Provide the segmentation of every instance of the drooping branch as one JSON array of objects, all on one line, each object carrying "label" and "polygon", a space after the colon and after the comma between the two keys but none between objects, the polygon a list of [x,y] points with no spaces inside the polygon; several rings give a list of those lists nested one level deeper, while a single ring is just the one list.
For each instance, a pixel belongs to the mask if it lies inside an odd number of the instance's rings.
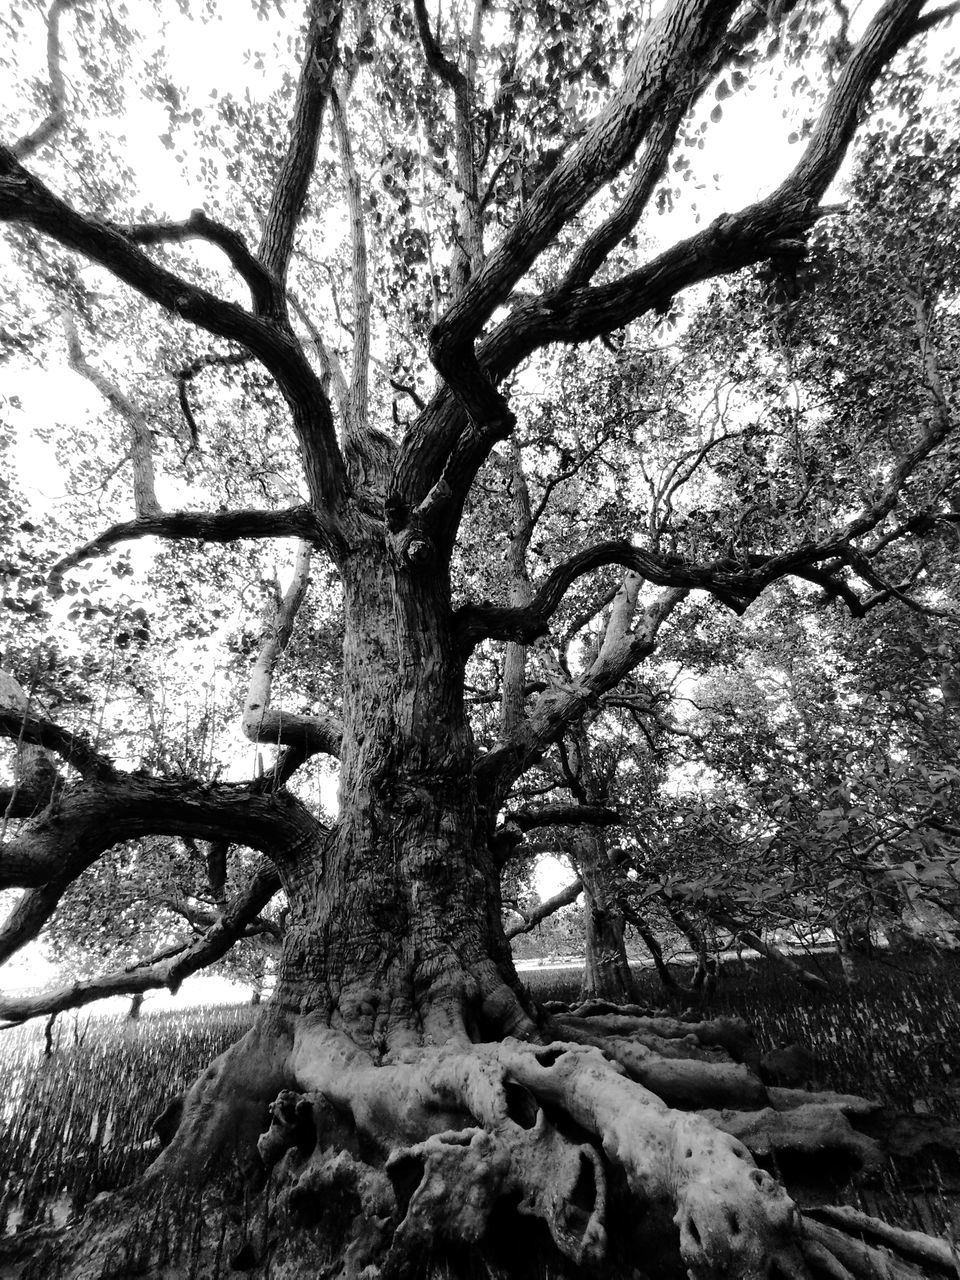
[{"label": "drooping branch", "polygon": [[8,695],[8,684],[15,683],[7,673],[0,671],[0,736],[43,748],[54,753],[89,781],[114,781],[118,775],[115,767],[110,760],[99,752],[81,735],[75,734],[47,719],[33,715],[26,704],[18,705]]},{"label": "drooping branch", "polygon": [[[290,639],[296,617],[309,585],[311,547],[303,541],[299,547],[293,577],[285,594],[276,604],[275,616],[268,622],[251,675],[242,721],[243,732],[251,741],[291,748],[299,763],[318,753],[339,756],[342,726],[334,717],[304,715],[270,708],[271,687],[277,662]],[[284,772],[289,778],[294,761],[287,760]]]},{"label": "drooping branch", "polygon": [[242,937],[280,887],[280,877],[273,866],[264,863],[232,905],[212,923],[202,937],[177,949],[167,948],[158,956],[130,966],[118,972],[71,984],[41,995],[0,998],[0,1019],[9,1024],[17,1024],[33,1017],[61,1012],[82,1006],[110,996],[140,993],[164,986],[174,993],[187,977],[219,960]]},{"label": "drooping branch", "polygon": [[209,367],[238,365],[250,361],[252,357],[249,352],[234,352],[232,353],[208,353],[195,359],[177,372],[176,377],[179,403],[191,437],[191,443],[196,448],[199,444],[199,431],[187,392],[187,386],[202,370]]},{"label": "drooping branch", "polygon": [[58,578],[65,572],[86,560],[105,555],[116,545],[149,536],[210,542],[232,542],[242,538],[286,538],[295,537],[318,540],[321,535],[315,512],[305,505],[280,511],[252,510],[232,512],[201,512],[195,511],[163,512],[116,524],[56,563],[51,570],[51,577]]},{"label": "drooping branch", "polygon": [[508,940],[531,931],[562,908],[575,902],[583,890],[582,880],[578,877],[558,893],[526,912],[519,913],[522,919],[507,926],[504,934]]},{"label": "drooping branch", "polygon": [[94,386],[124,421],[129,429],[130,441],[129,454],[133,469],[134,508],[138,518],[150,518],[160,515],[160,507],[156,496],[153,457],[153,436],[142,409],[121,390],[119,386],[100,371],[91,366],[84,356],[75,324],[68,310],[63,308],[61,314],[66,336],[70,367]]},{"label": "drooping branch", "polygon": [[741,613],[761,589],[738,562],[726,559],[700,565],[644,550],[625,541],[608,541],[585,549],[558,565],[538,588],[527,607],[464,604],[456,613],[458,632],[465,651],[469,651],[483,638],[528,642],[546,633],[549,622],[570,586],[585,574],[609,565],[620,565],[656,585],[709,591]]},{"label": "drooping branch", "polygon": [[0,888],[36,888],[52,882],[69,883],[108,849],[121,842],[153,834],[225,840],[259,849],[282,863],[292,849],[317,839],[318,823],[290,794],[266,792],[258,783],[228,784],[201,784],[190,781],[128,774],[65,787],[55,807],[24,823],[17,834],[5,842],[0,853]]},{"label": "drooping branch", "polygon": [[746,946],[764,957],[807,989],[824,993],[830,991],[830,985],[823,977],[804,968],[774,944],[766,941],[746,924],[719,907],[714,907],[712,903],[704,903],[705,914],[722,927],[728,930]]}]

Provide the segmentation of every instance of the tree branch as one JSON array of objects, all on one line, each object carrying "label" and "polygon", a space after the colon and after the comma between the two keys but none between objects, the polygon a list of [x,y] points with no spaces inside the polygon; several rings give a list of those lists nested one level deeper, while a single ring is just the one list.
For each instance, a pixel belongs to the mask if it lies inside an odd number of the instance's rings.
[{"label": "tree branch", "polygon": [[69,883],[68,881],[52,881],[42,886],[25,890],[0,927],[0,966],[23,947],[36,938],[47,921],[53,914]]},{"label": "tree branch", "polygon": [[290,408],[302,452],[306,479],[316,508],[319,526],[335,552],[343,550],[347,480],[327,397],[320,382],[288,324],[274,324],[187,281],[149,258],[122,230],[97,218],[80,215],[25,169],[8,148],[0,147],[0,220],[27,225],[102,266],[114,276],[180,318],[251,351],[275,379]]},{"label": "tree branch", "polygon": [[291,123],[288,146],[280,166],[265,220],[257,257],[267,271],[284,287],[297,225],[302,214],[315,164],[324,111],[332,84],[342,16],[342,0],[312,0],[303,58]]},{"label": "tree branch", "polygon": [[737,612],[742,612],[761,590],[749,571],[726,559],[699,565],[643,550],[625,541],[607,541],[586,549],[558,565],[537,590],[528,606],[520,607],[469,604],[460,607],[455,615],[458,636],[464,650],[469,652],[483,638],[528,642],[546,633],[550,620],[570,586],[579,578],[598,568],[616,564],[633,571],[649,582],[663,586],[707,590]]},{"label": "tree branch", "polygon": [[569,885],[552,897],[525,913],[519,913],[522,920],[506,927],[505,935],[508,940],[530,931],[539,925],[544,920],[562,908],[575,902],[584,889],[582,881],[579,877]]},{"label": "tree branch", "polygon": [[85,778],[91,781],[112,781],[118,777],[116,768],[109,760],[94,749],[82,736],[74,734],[51,721],[30,715],[25,711],[16,708],[0,707],[0,736],[26,742],[53,752]]},{"label": "tree branch", "polygon": [[622,84],[586,130],[582,138],[537,189],[521,214],[460,297],[455,299],[434,330],[431,340],[433,362],[455,388],[460,384],[454,364],[480,332],[496,307],[506,302],[511,290],[562,228],[568,224],[594,194],[621,171],[653,125],[659,122],[688,81],[710,66],[719,48],[736,5],[730,0],[671,0],[647,27],[636,50],[627,63]]},{"label": "tree branch", "polygon": [[56,805],[22,826],[16,837],[6,841],[0,850],[0,888],[36,888],[52,882],[68,883],[114,844],[152,834],[185,836],[225,840],[264,851],[280,863],[304,842],[318,840],[319,825],[306,809],[288,793],[268,793],[257,782],[240,784],[202,784],[176,779],[154,778],[140,774],[125,774],[93,784],[81,783],[64,788]]},{"label": "tree branch", "polygon": [[[299,548],[294,574],[286,593],[278,603],[275,617],[266,627],[257,659],[252,671],[242,722],[243,733],[253,742],[290,747],[296,754],[296,767],[318,752],[339,757],[342,724],[333,717],[311,716],[272,709],[269,705],[272,682],[276,665],[290,638],[296,617],[308,587],[311,549],[308,543],[302,542]],[[292,773],[293,758],[285,760],[286,777]]]},{"label": "tree branch", "polygon": [[51,577],[56,580],[66,571],[86,560],[101,556],[120,543],[151,536],[212,542],[232,542],[242,538],[277,538],[298,537],[319,540],[320,534],[315,513],[311,507],[305,505],[281,511],[257,510],[212,513],[191,511],[159,513],[114,525],[55,564],[51,570]]},{"label": "tree branch", "polygon": [[66,336],[70,367],[94,386],[126,423],[130,437],[130,456],[133,468],[134,508],[139,519],[160,516],[160,508],[156,497],[152,433],[141,409],[123,393],[118,385],[88,363],[84,357],[75,323],[68,310],[63,307],[61,314]]},{"label": "tree branch", "polygon": [[564,804],[558,803],[533,808],[526,806],[520,809],[507,812],[504,816],[504,822],[512,824],[522,831],[548,826],[565,825],[575,825],[608,826],[621,824],[624,820],[621,814],[607,806],[584,804]]},{"label": "tree branch", "polygon": [[[582,676],[563,686],[553,686],[539,697],[525,720],[510,738],[500,742],[480,757],[473,768],[480,793],[500,803],[512,784],[539,758],[550,744],[561,739],[569,725],[582,717],[599,696],[618,683],[653,651],[660,627],[686,597],[686,588],[669,589],[643,610],[641,618],[632,628],[614,637],[610,628],[596,660]],[[628,595],[626,584],[620,592]]]},{"label": "tree branch", "polygon": [[414,0],[414,10],[418,31],[428,65],[452,90],[454,102],[454,132],[457,173],[456,192],[459,204],[458,223],[451,250],[451,291],[453,298],[460,296],[468,286],[469,281],[480,271],[484,260],[482,211],[474,146],[474,123],[476,88],[476,71],[480,48],[483,4],[475,5],[473,29],[466,73],[445,56],[430,30],[425,0]]},{"label": "tree branch", "polygon": [[72,984],[42,995],[0,998],[0,1019],[11,1025],[42,1015],[48,1015],[83,1006],[109,996],[132,994],[163,987],[175,993],[186,978],[222,958],[238,939],[245,936],[247,929],[280,888],[280,877],[272,866],[264,863],[232,906],[194,943],[185,945],[171,956],[169,947],[158,956],[115,973]]},{"label": "tree branch", "polygon": [[13,144],[13,154],[20,160],[26,159],[42,147],[62,126],[66,117],[66,90],[61,64],[61,51],[59,35],[60,15],[75,6],[77,0],[53,0],[47,16],[47,62],[49,81],[48,90],[50,109],[43,121],[33,130]]},{"label": "tree branch", "polygon": [[171,243],[183,243],[191,239],[202,239],[220,248],[249,288],[255,315],[269,316],[275,312],[282,297],[282,290],[277,280],[254,254],[238,232],[208,217],[202,209],[194,209],[185,221],[121,225],[117,228],[133,243],[141,245],[153,245]]},{"label": "tree branch", "polygon": [[[623,105],[633,81],[630,67],[623,87],[566,160],[562,161],[467,290],[441,320],[433,335],[434,362],[447,382],[408,433],[396,468],[392,498],[397,520],[432,521],[448,540],[470,485],[492,446],[512,429],[511,414],[495,386],[535,350],[555,342],[581,342],[606,334],[652,311],[665,311],[675,295],[691,285],[765,260],[785,242],[801,238],[824,212],[819,202],[839,168],[869,90],[887,62],[913,36],[922,0],[889,0],[877,14],[836,80],[805,152],[794,171],[773,194],[672,247],[644,267],[600,286],[560,287],[518,305],[480,344],[475,356],[471,344],[494,307],[505,302],[515,279],[513,267],[526,270],[539,251],[537,235],[549,228],[551,236],[577,210],[579,193],[590,189],[618,153],[616,147],[591,169],[590,149],[598,144],[598,131],[611,116],[614,136],[626,147],[627,115],[637,129],[633,147],[669,107],[669,96],[648,119],[641,120],[645,102],[642,91],[634,105]],[[527,242],[517,245],[514,241],[558,183],[568,193],[571,212],[561,198]],[[701,69],[714,65],[723,48],[722,33],[714,33],[714,58],[691,36],[702,57]],[[570,171],[576,163],[584,165],[583,187]],[[664,54],[647,52],[653,69],[662,65]],[[661,12],[662,24],[672,22],[674,5]],[[724,5],[713,6],[711,21],[717,20]],[[682,61],[682,39],[672,51]],[[667,60],[665,84],[672,64]]]}]

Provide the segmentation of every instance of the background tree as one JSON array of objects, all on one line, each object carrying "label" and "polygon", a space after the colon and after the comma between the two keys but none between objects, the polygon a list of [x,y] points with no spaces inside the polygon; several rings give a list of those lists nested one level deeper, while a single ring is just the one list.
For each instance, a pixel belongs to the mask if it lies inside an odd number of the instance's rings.
[{"label": "background tree", "polygon": [[[68,597],[77,565],[147,537],[225,546],[221,563],[184,546],[172,553],[200,579],[243,555],[237,540],[300,539],[336,571],[343,674],[333,706],[285,705],[273,677],[298,612],[298,580],[257,649],[242,716],[245,733],[276,758],[234,780],[141,767],[13,698],[0,718],[13,743],[54,753],[63,770],[6,835],[0,886],[25,890],[14,908],[16,941],[34,938],[69,885],[113,847],[153,837],[254,849],[263,859],[188,949],[38,1000],[4,1000],[0,1012],[15,1020],[114,990],[169,984],[226,953],[283,884],[289,908],[275,993],[252,1030],[191,1087],[175,1135],[147,1178],[178,1178],[229,1151],[247,1168],[275,1170],[279,1218],[313,1230],[276,1239],[277,1264],[409,1271],[437,1239],[481,1244],[504,1203],[546,1223],[555,1250],[577,1268],[645,1248],[665,1275],[877,1274],[871,1248],[799,1215],[785,1191],[749,1157],[742,1118],[716,1122],[679,1106],[762,1107],[768,1100],[735,1028],[543,1018],[517,980],[500,918],[501,815],[522,779],[683,620],[697,591],[740,614],[774,582],[793,575],[839,597],[854,614],[906,596],[931,616],[944,612],[916,570],[920,540],[954,518],[939,463],[949,455],[954,385],[934,312],[953,287],[948,277],[912,279],[900,300],[921,359],[912,369],[877,368],[917,409],[887,432],[865,398],[858,423],[873,460],[847,502],[837,504],[837,439],[810,413],[767,463],[747,432],[725,465],[729,488],[742,476],[755,500],[728,512],[679,515],[673,495],[715,443],[691,442],[656,501],[679,521],[630,524],[603,538],[582,522],[516,600],[517,566],[501,579],[496,602],[471,588],[469,519],[524,428],[523,381],[558,370],[555,350],[670,319],[683,292],[769,261],[786,278],[823,209],[873,87],[889,63],[953,11],[888,0],[851,41],[845,9],[673,0],[650,19],[586,6],[431,11],[312,0],[303,32],[264,5],[271,30],[299,44],[297,80],[274,57],[255,58],[242,93],[176,82],[171,35],[143,5],[137,35],[110,11],[55,2],[48,14],[47,75],[18,57],[10,80],[25,92],[6,120],[13,143],[0,150],[0,219],[12,226],[9,284],[25,298],[12,341],[43,359],[54,313],[71,362],[112,404],[133,483],[134,515],[114,522],[45,569]],[[798,162],[768,194],[659,249],[639,241],[640,219],[673,196],[663,180],[766,64],[804,67],[816,106]],[[550,628],[575,584],[618,566],[598,648],[584,647],[484,744],[474,737],[464,689],[493,644],[528,646]],[[121,139],[133,107],[146,99],[195,201],[182,220],[144,196]],[[319,752],[339,757],[339,812],[331,823],[296,793],[295,774]],[[117,1244],[103,1220],[58,1246],[60,1264],[89,1276]],[[921,95],[892,126],[907,152],[926,151]],[[793,491],[778,520],[753,521],[761,487],[777,512],[769,471],[780,465]],[[859,1150],[837,1100],[823,1100],[833,1143]],[[88,352],[134,338],[137,356],[108,370]],[[119,383],[160,369],[158,407]],[[677,366],[691,408],[714,375]],[[77,111],[61,64],[69,12],[71,81],[85,85]],[[669,1212],[617,1216],[621,1195]],[[642,386],[662,362],[654,354],[627,370]],[[158,308],[142,330],[127,321],[142,299]],[[17,48],[32,11],[5,20]],[[775,1113],[786,1143],[794,1124]]]}]

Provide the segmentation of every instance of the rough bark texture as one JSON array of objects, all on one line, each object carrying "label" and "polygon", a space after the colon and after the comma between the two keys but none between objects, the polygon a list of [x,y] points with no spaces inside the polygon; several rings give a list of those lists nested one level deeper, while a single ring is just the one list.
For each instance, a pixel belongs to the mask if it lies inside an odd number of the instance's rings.
[{"label": "rough bark texture", "polygon": [[624,940],[625,920],[618,904],[605,840],[602,833],[586,832],[576,841],[576,860],[584,888],[585,928],[585,962],[581,993],[582,999],[595,998],[609,1000],[615,1003],[634,1002],[637,993],[630,969]]}]

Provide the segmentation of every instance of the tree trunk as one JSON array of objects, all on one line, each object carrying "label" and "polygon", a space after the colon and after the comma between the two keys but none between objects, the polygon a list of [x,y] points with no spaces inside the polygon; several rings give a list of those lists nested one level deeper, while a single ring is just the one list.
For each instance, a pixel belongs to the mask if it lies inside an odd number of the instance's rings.
[{"label": "tree trunk", "polygon": [[634,1003],[637,997],[636,986],[630,969],[625,946],[625,921],[614,891],[613,875],[605,838],[601,832],[584,831],[578,837],[575,844],[577,866],[583,883],[585,916],[585,962],[581,988],[581,1000],[600,999],[616,1003]]}]

